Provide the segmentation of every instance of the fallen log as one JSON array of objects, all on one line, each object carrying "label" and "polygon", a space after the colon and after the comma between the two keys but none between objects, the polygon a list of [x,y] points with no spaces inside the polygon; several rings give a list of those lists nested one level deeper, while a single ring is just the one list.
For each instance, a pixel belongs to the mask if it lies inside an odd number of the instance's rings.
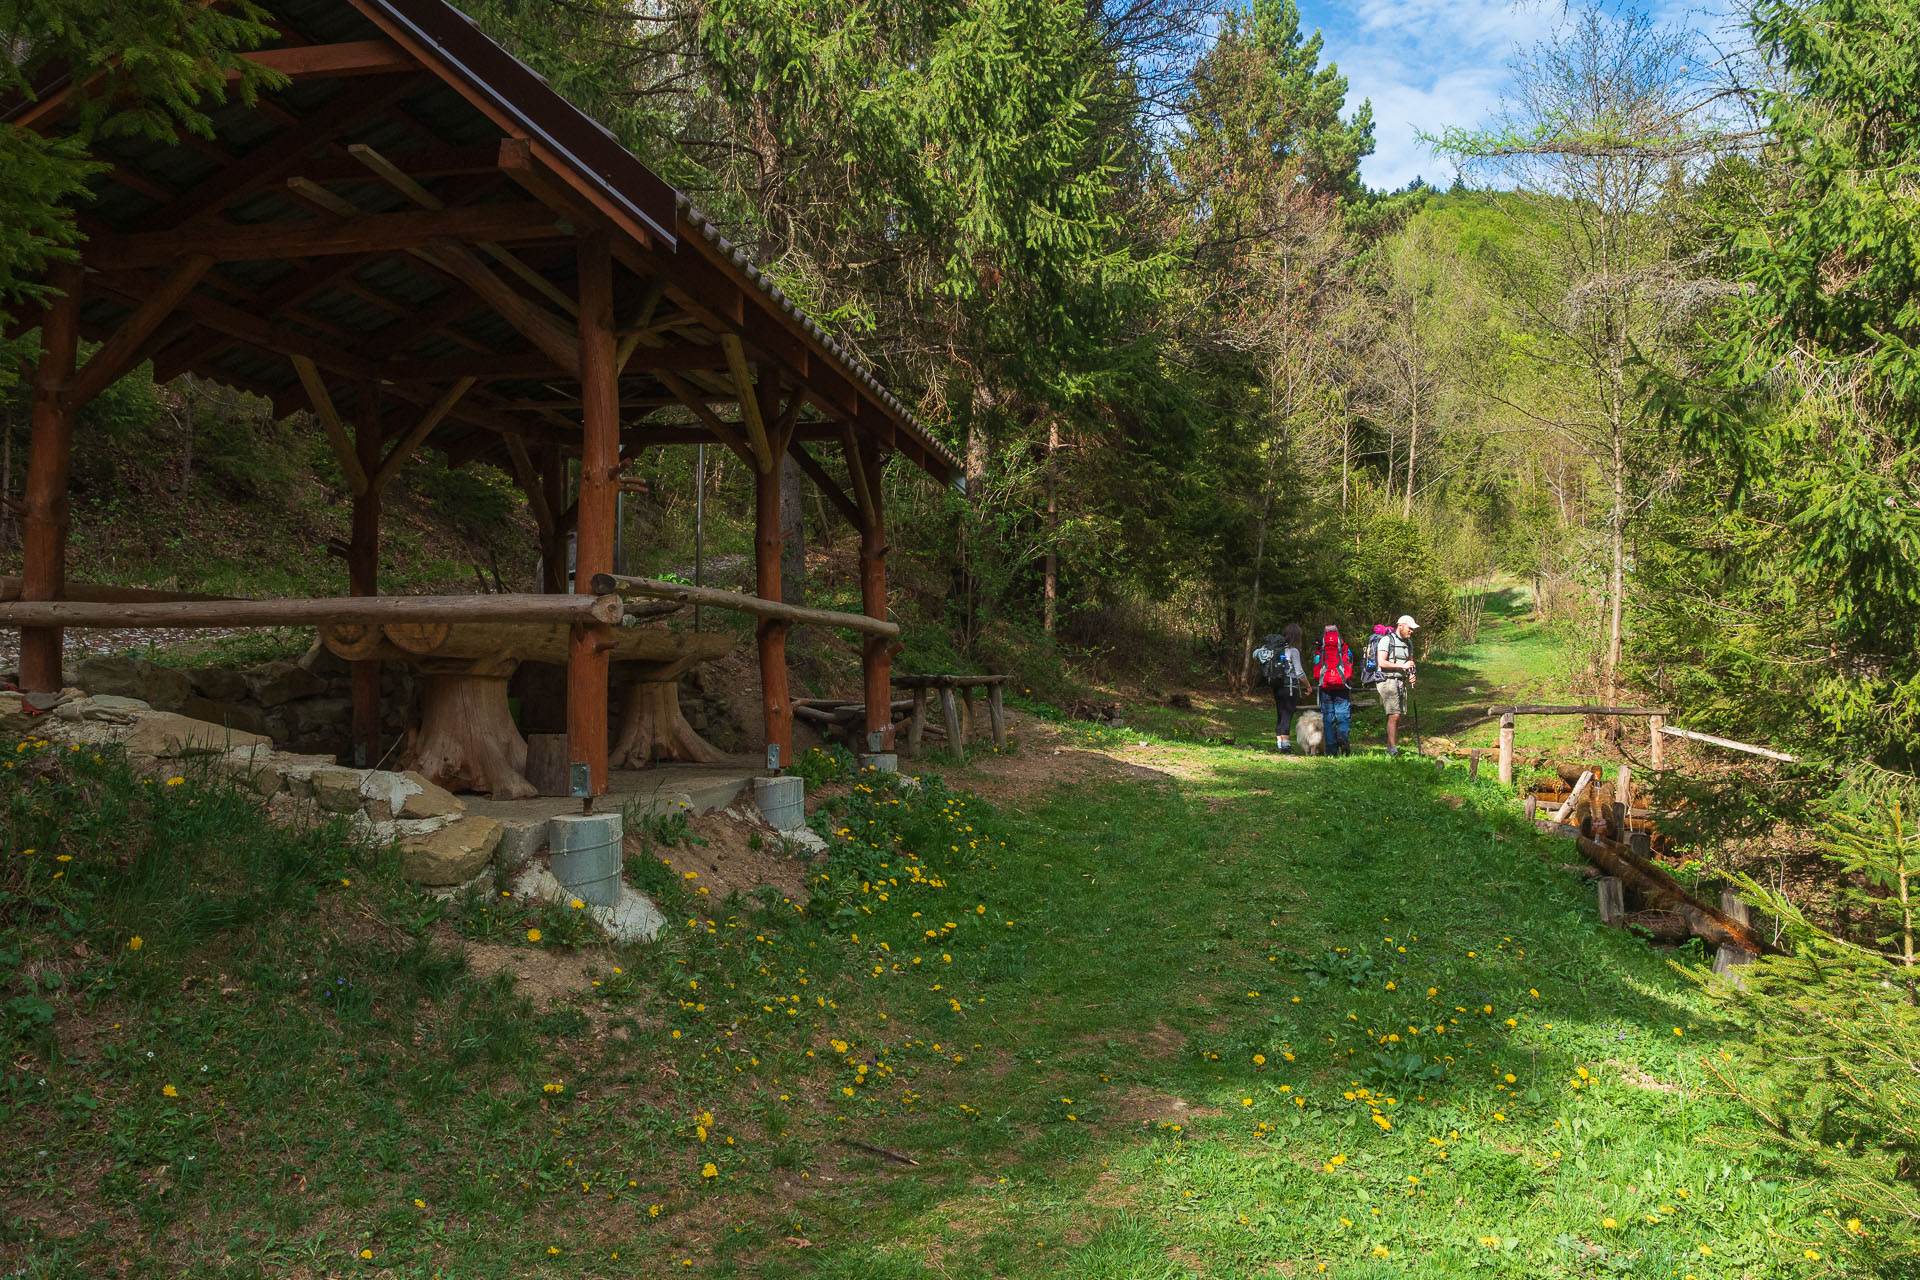
[{"label": "fallen log", "polygon": [[1620,921],[1621,927],[1639,927],[1655,938],[1665,941],[1682,941],[1693,936],[1692,925],[1682,912],[1663,910],[1648,910],[1625,913]]},{"label": "fallen log", "polygon": [[[227,600],[234,598],[200,593],[178,592],[146,588],[86,584],[67,582],[62,589],[62,599],[66,601],[92,603],[136,603],[199,602]],[[24,580],[17,576],[0,576],[0,601],[15,601],[21,599]]]},{"label": "fallen log", "polygon": [[1504,706],[1488,706],[1487,715],[1586,715],[1609,716],[1662,716],[1671,713],[1665,708],[1599,706],[1569,704],[1523,704]]},{"label": "fallen log", "polygon": [[1798,758],[1788,754],[1722,737],[1669,726],[1660,726],[1656,732],[1660,735],[1671,736],[1709,744],[1787,763],[1798,763]]},{"label": "fallen log", "polygon": [[1583,772],[1566,800],[1552,816],[1552,820],[1557,823],[1564,823],[1592,782],[1594,776],[1592,772]]},{"label": "fallen log", "polygon": [[1759,954],[1769,949],[1750,927],[1691,896],[1663,870],[1625,846],[1609,841],[1598,841],[1584,836],[1576,838],[1576,847],[1593,864],[1643,895],[1650,910],[1675,910],[1686,918],[1693,935],[1715,946],[1729,946]]},{"label": "fallen log", "polygon": [[618,622],[622,605],[616,596],[498,594],[494,595],[337,597],[261,600],[106,602],[64,601],[0,602],[0,627],[54,627],[75,629],[216,628],[478,622],[559,623]]},{"label": "fallen log", "polygon": [[901,635],[899,624],[864,615],[797,606],[731,591],[652,579],[609,574],[595,574],[590,585],[596,595],[637,596],[744,612],[775,621],[836,627],[891,638]]}]

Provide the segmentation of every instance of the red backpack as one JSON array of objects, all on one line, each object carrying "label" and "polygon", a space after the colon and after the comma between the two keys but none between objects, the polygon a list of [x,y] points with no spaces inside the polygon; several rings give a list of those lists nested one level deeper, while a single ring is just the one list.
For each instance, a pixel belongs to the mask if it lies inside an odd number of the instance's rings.
[{"label": "red backpack", "polygon": [[1324,632],[1320,648],[1315,658],[1315,672],[1319,688],[1342,687],[1349,684],[1354,674],[1353,660],[1350,650],[1335,628],[1330,627]]}]

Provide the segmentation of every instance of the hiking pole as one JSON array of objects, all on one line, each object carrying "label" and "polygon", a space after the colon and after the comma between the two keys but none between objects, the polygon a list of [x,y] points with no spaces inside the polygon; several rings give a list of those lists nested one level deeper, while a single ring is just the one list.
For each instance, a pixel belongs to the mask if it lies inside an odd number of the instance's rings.
[{"label": "hiking pole", "polygon": [[1408,686],[1408,692],[1410,708],[1412,715],[1413,725],[1416,742],[1416,755],[1424,755],[1420,732],[1417,697],[1414,682],[1410,678]]}]

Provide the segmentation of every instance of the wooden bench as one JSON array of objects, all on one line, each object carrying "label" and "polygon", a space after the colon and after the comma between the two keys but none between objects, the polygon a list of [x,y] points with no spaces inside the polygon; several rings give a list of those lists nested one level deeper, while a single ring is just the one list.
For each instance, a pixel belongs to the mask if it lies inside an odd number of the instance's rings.
[{"label": "wooden bench", "polygon": [[1002,689],[1013,677],[1009,675],[932,675],[896,674],[891,677],[891,686],[912,691],[912,713],[908,728],[907,754],[918,756],[926,725],[929,694],[939,694],[945,731],[952,751],[961,755],[972,726],[974,689],[986,689],[992,741],[997,749],[1005,749],[1006,729]]},{"label": "wooden bench", "polygon": [[[355,622],[322,625],[319,634],[331,652],[348,661],[375,659],[409,664],[425,677],[419,726],[409,730],[407,750],[398,768],[415,770],[451,791],[481,791],[502,799],[533,797],[538,791],[527,778],[528,746],[511,719],[507,681],[521,661],[566,662],[571,628],[567,622],[440,622],[372,624]],[[639,768],[658,758],[719,762],[726,758],[688,726],[679,709],[677,677],[694,664],[724,656],[735,644],[729,635],[671,630],[661,624],[613,628],[609,655],[615,671],[632,681],[609,765]]]}]

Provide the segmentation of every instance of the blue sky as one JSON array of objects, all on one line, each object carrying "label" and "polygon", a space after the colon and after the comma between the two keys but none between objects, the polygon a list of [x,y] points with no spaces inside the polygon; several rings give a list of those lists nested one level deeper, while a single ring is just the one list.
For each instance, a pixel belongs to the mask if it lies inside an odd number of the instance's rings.
[{"label": "blue sky", "polygon": [[1451,126],[1474,127],[1488,123],[1497,111],[1515,47],[1530,45],[1549,33],[1562,13],[1559,4],[1514,4],[1509,0],[1358,0],[1350,5],[1301,0],[1303,29],[1321,28],[1327,46],[1322,59],[1336,62],[1349,83],[1349,111],[1364,97],[1373,102],[1377,151],[1362,164],[1362,180],[1375,189],[1396,189],[1420,174],[1442,188],[1452,182],[1453,168],[1445,158],[1433,156],[1415,135],[1419,129],[1436,134]]}]

